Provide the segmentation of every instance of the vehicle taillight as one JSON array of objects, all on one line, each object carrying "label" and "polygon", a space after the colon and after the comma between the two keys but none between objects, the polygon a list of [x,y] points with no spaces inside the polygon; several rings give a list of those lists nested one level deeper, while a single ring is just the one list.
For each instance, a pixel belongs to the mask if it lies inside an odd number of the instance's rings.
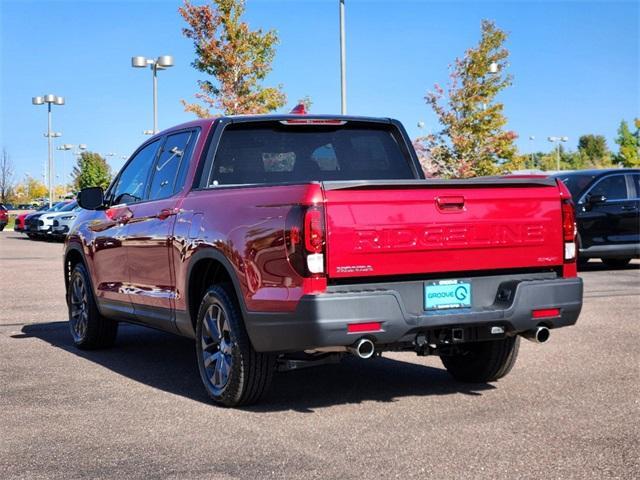
[{"label": "vehicle taillight", "polygon": [[576,234],[576,228],[574,207],[572,201],[568,199],[563,199],[561,204],[562,212],[563,240],[564,238],[564,258],[565,262],[570,261],[575,261],[576,257],[576,246],[575,242]]},{"label": "vehicle taillight", "polygon": [[305,207],[293,207],[286,221],[285,243],[290,264],[302,277],[317,277],[324,274],[325,252],[325,234],[324,211],[321,206],[309,206]]}]

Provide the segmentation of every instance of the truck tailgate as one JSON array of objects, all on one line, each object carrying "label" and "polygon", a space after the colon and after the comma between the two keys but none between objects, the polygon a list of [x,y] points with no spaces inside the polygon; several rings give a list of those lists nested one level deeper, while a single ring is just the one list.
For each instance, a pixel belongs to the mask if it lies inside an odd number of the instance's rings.
[{"label": "truck tailgate", "polygon": [[324,182],[327,238],[327,273],[330,278],[385,276],[416,274],[463,272],[540,267],[546,269],[563,263],[562,216],[560,194],[554,179],[483,179],[456,181],[414,181]]}]

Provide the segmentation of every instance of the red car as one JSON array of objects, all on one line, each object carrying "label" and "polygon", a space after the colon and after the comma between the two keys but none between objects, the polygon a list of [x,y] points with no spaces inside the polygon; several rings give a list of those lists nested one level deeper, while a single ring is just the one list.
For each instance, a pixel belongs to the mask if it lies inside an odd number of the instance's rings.
[{"label": "red car", "polygon": [[568,190],[553,178],[482,178],[470,180],[425,180],[409,138],[399,121],[345,116],[282,115],[237,117],[200,120],[175,127],[150,138],[132,156],[105,193],[97,188],[83,190],[78,198],[82,209],[66,239],[64,263],[71,334],[78,348],[109,347],[115,340],[118,322],[138,323],[195,339],[198,364],[203,386],[216,403],[233,406],[255,402],[264,393],[276,368],[290,368],[347,354],[368,358],[386,351],[411,351],[421,355],[438,355],[449,372],[460,381],[487,382],[505,376],[515,364],[520,336],[544,343],[553,329],[575,324],[582,306],[582,281],[576,277],[574,212]]},{"label": "red car", "polygon": [[4,206],[5,205],[0,203],[0,231],[3,231],[7,224],[8,224],[9,218],[8,209]]},{"label": "red car", "polygon": [[14,231],[19,232],[24,232],[25,230],[25,220],[27,216],[34,212],[27,212],[16,216],[14,227]]}]

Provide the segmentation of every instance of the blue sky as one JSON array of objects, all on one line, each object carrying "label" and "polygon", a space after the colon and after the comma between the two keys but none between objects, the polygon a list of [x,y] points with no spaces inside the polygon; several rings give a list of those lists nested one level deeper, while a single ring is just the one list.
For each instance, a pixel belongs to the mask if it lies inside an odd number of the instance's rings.
[{"label": "blue sky", "polygon": [[[519,134],[518,146],[524,152],[550,149],[546,136],[567,135],[572,150],[583,133],[605,134],[611,149],[619,121],[640,115],[639,48],[640,2],[586,2],[384,1],[347,0],[347,47],[348,113],[400,118],[413,137],[418,135],[417,121],[425,121],[427,131],[439,128],[423,97],[434,83],[446,84],[449,64],[478,41],[481,18],[489,18],[510,33],[508,44],[514,85],[501,95],[511,128]],[[192,43],[181,35],[182,21],[177,12],[180,1],[58,1],[0,0],[0,146],[10,151],[19,179],[27,172],[40,178],[46,156],[46,108],[31,106],[31,96],[52,93],[65,96],[68,104],[54,109],[54,130],[64,133],[59,143],[86,143],[91,151],[129,155],[144,139],[143,130],[151,128],[151,73],[130,67],[130,56],[174,54],[176,66],[159,74],[159,125],[162,129],[194,118],[183,110],[179,99],[191,99],[201,74],[189,66],[194,57]],[[340,108],[337,0],[248,0],[246,19],[252,28],[277,29],[281,40],[268,84],[282,84],[290,100],[283,111],[288,111],[299,97],[311,95],[315,113],[338,113]],[[58,172],[62,169],[63,153],[55,152]],[[65,171],[70,171],[71,155],[66,154]],[[118,157],[110,159],[116,169],[123,163]]]}]

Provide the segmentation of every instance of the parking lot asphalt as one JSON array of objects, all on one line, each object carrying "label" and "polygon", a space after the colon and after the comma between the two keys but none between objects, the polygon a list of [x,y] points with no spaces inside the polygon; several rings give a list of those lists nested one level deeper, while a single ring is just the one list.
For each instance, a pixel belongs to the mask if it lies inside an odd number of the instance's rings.
[{"label": "parking lot asphalt", "polygon": [[0,473],[1,478],[174,478],[178,479],[347,478],[536,478],[640,478],[640,263],[635,261],[625,270],[608,271],[597,261],[581,273],[585,282],[585,305],[577,326],[553,331],[549,342],[540,346],[523,340],[518,361],[510,376],[491,384],[467,385],[455,383],[443,369],[438,358],[401,353],[370,360],[347,359],[340,364],[278,374],[269,395],[260,405],[234,410],[210,405],[199,382],[192,341],[139,327],[123,326],[114,349],[90,352],[75,350],[67,330],[62,273],[62,244],[30,241],[18,233],[4,232],[0,236]]}]

